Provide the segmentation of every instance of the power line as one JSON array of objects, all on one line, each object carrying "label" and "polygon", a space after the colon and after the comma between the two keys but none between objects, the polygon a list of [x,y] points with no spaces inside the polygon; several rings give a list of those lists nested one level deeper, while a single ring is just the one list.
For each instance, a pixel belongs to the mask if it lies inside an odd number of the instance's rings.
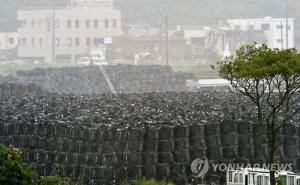
[{"label": "power line", "polygon": [[289,38],[288,29],[289,31],[288,27],[289,29],[288,24],[289,26],[288,19],[288,15],[289,17],[288,11],[289,7],[288,6],[288,0],[286,0],[286,49],[290,48],[289,47],[289,40],[288,40]]},{"label": "power line", "polygon": [[[52,60],[53,64],[57,63],[54,61],[56,60],[55,53],[55,11],[53,3],[52,5]],[[53,0],[51,1],[53,2]]]},{"label": "power line", "polygon": [[169,40],[168,36],[169,38],[168,29],[168,15],[166,15],[165,19],[166,33],[166,57],[167,67],[169,64]]}]

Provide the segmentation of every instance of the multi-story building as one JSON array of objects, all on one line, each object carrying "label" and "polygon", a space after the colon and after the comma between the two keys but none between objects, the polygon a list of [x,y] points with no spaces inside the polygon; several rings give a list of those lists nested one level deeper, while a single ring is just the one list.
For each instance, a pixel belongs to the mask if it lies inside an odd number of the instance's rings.
[{"label": "multi-story building", "polygon": [[41,9],[24,9],[18,11],[17,16],[19,24],[18,29],[19,40],[18,55],[19,58],[33,58],[43,60],[47,62],[73,61],[82,56],[89,54],[90,50],[104,47],[103,42],[103,38],[108,37],[119,36],[122,34],[121,23],[121,15],[120,11],[114,9],[112,0],[71,0],[68,7],[57,9],[53,8]]},{"label": "multi-story building", "polygon": [[0,32],[0,50],[8,50],[15,49],[17,47],[18,43],[18,37],[17,32]]},{"label": "multi-story building", "polygon": [[239,34],[244,34],[243,31],[255,30],[257,31],[259,30],[264,32],[264,36],[266,41],[266,43],[269,47],[273,48],[284,49],[289,48],[293,48],[295,44],[294,43],[294,19],[292,18],[276,18],[266,17],[262,19],[233,19],[227,20],[227,26],[223,29],[228,30],[239,30],[242,32]]},{"label": "multi-story building", "polygon": [[18,44],[18,37],[17,32],[11,31],[9,32],[0,32],[0,60],[15,59],[16,57],[16,52]]}]

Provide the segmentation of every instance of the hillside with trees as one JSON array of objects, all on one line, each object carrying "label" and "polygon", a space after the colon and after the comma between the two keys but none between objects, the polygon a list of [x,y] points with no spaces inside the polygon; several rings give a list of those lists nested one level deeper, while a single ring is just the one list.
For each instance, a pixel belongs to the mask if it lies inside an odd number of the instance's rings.
[{"label": "hillside with trees", "polygon": [[57,6],[61,6],[65,5],[65,0],[0,0],[0,31],[15,31],[17,27],[16,14],[17,10],[21,8],[32,7],[42,7]]},{"label": "hillside with trees", "polygon": [[[217,24],[218,22],[227,18],[260,17],[270,16],[275,17],[286,17],[286,11],[285,0],[242,0],[244,1],[236,0],[150,0],[114,0],[115,7],[122,10],[123,20],[124,24],[141,24],[158,25],[165,19],[165,15],[168,13],[170,25],[175,27],[177,25],[204,25]],[[0,30],[16,30],[16,10],[23,7],[38,7],[61,6],[65,5],[68,0],[0,0],[1,5],[0,8]],[[300,1],[289,0],[289,14],[290,16],[300,20],[300,12],[298,11],[300,7]]]}]

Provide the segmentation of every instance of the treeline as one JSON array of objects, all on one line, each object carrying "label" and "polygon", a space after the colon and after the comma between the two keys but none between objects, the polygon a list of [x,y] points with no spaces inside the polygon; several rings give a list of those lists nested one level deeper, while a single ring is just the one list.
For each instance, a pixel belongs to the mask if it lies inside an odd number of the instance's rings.
[{"label": "treeline", "polygon": [[17,10],[21,8],[30,7],[38,7],[61,6],[66,4],[66,0],[0,0],[0,31],[15,31],[17,27],[16,14]]},{"label": "treeline", "polygon": [[[285,3],[281,0],[231,0],[150,0],[152,1],[144,0],[115,0],[115,5],[119,8],[123,10],[124,20],[133,24],[137,22],[141,23],[158,24],[164,20],[165,14],[169,14],[169,22],[174,25],[195,24],[201,25],[212,24],[217,24],[219,20],[223,20],[225,18],[259,17],[272,16],[274,17],[285,16]],[[290,7],[296,10],[290,11],[290,15],[294,14],[297,10],[294,5]]]},{"label": "treeline", "polygon": [[[115,7],[122,10],[123,20],[126,24],[139,24],[160,25],[165,19],[165,15],[168,14],[169,18],[169,22],[171,26],[182,25],[201,25],[218,24],[219,21],[227,18],[260,17],[270,16],[275,17],[285,17],[285,1],[281,0],[220,0],[139,0],[114,0]],[[0,0],[1,5],[0,8],[0,30],[16,30],[16,10],[23,7],[30,7],[61,6],[66,4],[68,0]],[[290,1],[289,12],[290,16],[300,20],[300,12],[298,11],[300,7],[300,2],[296,1]]]}]

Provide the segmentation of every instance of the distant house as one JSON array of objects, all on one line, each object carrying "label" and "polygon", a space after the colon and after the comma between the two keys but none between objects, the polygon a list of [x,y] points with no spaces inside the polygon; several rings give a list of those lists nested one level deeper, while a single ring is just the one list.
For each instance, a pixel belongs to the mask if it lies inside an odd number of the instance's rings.
[{"label": "distant house", "polygon": [[[150,37],[144,38],[146,37],[137,38],[124,36],[122,37],[115,37],[113,43],[107,47],[107,57],[112,60],[115,59],[125,59],[134,60],[136,55],[143,55],[147,56],[146,60],[155,62],[165,60],[166,56],[166,42],[162,40],[158,37]],[[185,43],[185,39],[179,39],[169,38],[169,58],[173,61],[177,61],[184,60],[188,56],[189,52],[189,48]]]},{"label": "distant house", "polygon": [[184,37],[187,41],[187,44],[191,46],[191,55],[195,57],[204,55],[205,50],[208,46],[208,42],[209,34],[213,32],[209,29],[186,29],[188,30],[184,30]]},{"label": "distant house", "polygon": [[224,38],[223,43],[221,48],[217,48],[220,50],[224,52],[225,52],[226,48],[226,45],[229,47],[227,48],[231,54],[234,54],[237,49],[242,45],[244,44],[248,44],[259,43],[257,44],[267,43],[267,40],[263,31],[259,30],[223,30]]},{"label": "distant house", "polygon": [[[138,56],[139,61],[160,62],[164,62],[166,59],[166,55],[167,51],[166,46],[166,40],[165,35],[160,34],[160,32],[155,33],[149,30],[148,36],[145,35],[145,32],[141,31],[137,34],[138,32],[127,34],[123,36],[118,37],[114,37],[111,45],[107,45],[107,55],[108,59],[113,60],[119,59],[136,60]],[[169,46],[168,50],[169,58],[171,62],[182,62],[188,57],[190,53],[190,49],[185,40],[182,33],[178,32],[174,32],[170,31],[171,35],[169,37]]]},{"label": "distant house", "polygon": [[96,49],[103,48],[103,41],[105,37],[122,36],[121,19],[121,15],[120,11],[113,8],[113,0],[71,0],[68,7],[56,9],[47,8],[45,9],[28,9],[18,10],[17,17],[19,23],[18,30],[20,41],[18,49],[18,58],[37,58],[46,62],[61,61],[75,61],[82,56],[89,54],[92,49]]},{"label": "distant house", "polygon": [[266,18],[258,19],[231,19],[227,20],[227,25],[222,28],[222,30],[234,30],[238,32],[239,31],[240,32],[235,35],[243,34],[245,35],[249,33],[254,33],[248,31],[259,31],[263,32],[265,40],[265,42],[269,47],[274,48],[282,49],[291,48],[295,47],[294,24],[294,19],[292,18],[284,19],[286,18],[278,18],[264,17]]},{"label": "distant house", "polygon": [[[202,49],[209,48],[209,50],[215,51],[220,57],[224,57],[230,55],[235,54],[235,52],[241,45],[246,44],[251,44],[255,43],[260,44],[266,43],[271,48],[285,49],[286,47],[291,48],[295,47],[294,30],[294,19],[288,19],[288,28],[286,25],[286,19],[280,18],[273,18],[267,17],[262,19],[233,19],[227,20],[226,24],[218,28],[210,29],[203,37],[203,42],[204,41]],[[201,44],[198,45],[201,46]]]},{"label": "distant house", "polygon": [[17,32],[0,32],[0,50],[8,50],[15,49],[18,45],[18,36]]},{"label": "distant house", "polygon": [[17,32],[0,32],[0,60],[9,59],[17,58],[16,57],[16,52],[18,44],[18,36]]},{"label": "distant house", "polygon": [[299,50],[300,50],[300,38],[295,38],[295,48]]}]

